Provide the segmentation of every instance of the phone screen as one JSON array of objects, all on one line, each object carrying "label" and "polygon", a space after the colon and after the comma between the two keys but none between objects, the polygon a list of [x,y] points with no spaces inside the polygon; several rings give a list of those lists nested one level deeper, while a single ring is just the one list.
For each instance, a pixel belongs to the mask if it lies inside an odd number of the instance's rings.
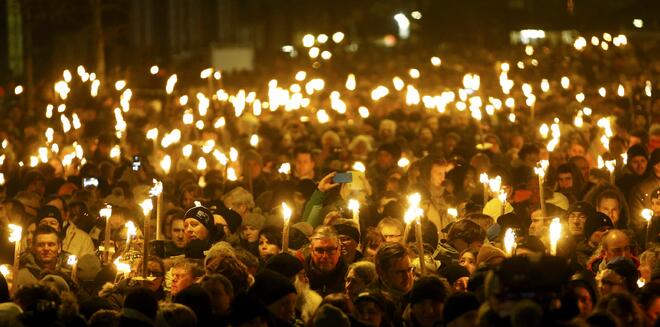
[{"label": "phone screen", "polygon": [[135,155],[133,156],[132,169],[133,171],[137,171],[140,169],[141,165],[141,160],[139,155]]},{"label": "phone screen", "polygon": [[346,172],[344,173],[336,173],[334,177],[333,178],[333,183],[348,183],[352,182],[352,173],[350,172]]}]

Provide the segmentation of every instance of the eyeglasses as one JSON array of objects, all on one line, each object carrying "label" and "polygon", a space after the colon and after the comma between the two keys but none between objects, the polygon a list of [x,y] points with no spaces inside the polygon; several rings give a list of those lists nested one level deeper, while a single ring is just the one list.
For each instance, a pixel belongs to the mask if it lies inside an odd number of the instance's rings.
[{"label": "eyeglasses", "polygon": [[338,249],[338,247],[330,247],[324,248],[318,247],[320,248],[313,248],[312,251],[320,255],[325,254],[331,255],[335,254]]}]

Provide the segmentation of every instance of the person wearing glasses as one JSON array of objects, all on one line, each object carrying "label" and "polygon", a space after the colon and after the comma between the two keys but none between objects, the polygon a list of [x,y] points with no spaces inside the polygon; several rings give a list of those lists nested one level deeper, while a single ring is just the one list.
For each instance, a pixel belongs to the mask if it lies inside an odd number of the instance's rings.
[{"label": "person wearing glasses", "polygon": [[379,294],[385,301],[386,312],[390,315],[387,319],[401,319],[403,313],[405,296],[412,288],[414,279],[413,274],[413,267],[410,253],[407,247],[400,243],[396,242],[388,242],[381,245],[376,254],[374,260],[376,269],[377,277],[376,281],[368,287],[370,291]]},{"label": "person wearing glasses", "polygon": [[347,269],[347,265],[341,257],[341,244],[337,233],[334,228],[327,226],[319,226],[310,237],[310,254],[305,260],[305,268],[310,283],[311,289],[317,292],[322,296],[343,291],[344,287],[344,279]]}]

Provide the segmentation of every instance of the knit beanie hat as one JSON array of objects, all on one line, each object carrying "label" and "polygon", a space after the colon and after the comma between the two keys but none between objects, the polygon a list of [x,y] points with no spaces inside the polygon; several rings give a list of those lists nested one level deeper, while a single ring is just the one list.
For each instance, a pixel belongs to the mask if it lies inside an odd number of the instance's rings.
[{"label": "knit beanie hat", "polygon": [[295,287],[291,281],[284,276],[272,270],[266,269],[256,275],[254,284],[250,288],[249,293],[261,299],[266,306],[270,305],[285,296],[292,293],[296,293]]},{"label": "knit beanie hat", "polygon": [[49,205],[44,205],[38,209],[37,218],[37,225],[42,219],[47,218],[53,218],[57,220],[61,228],[63,224],[63,221],[60,210],[56,207]]},{"label": "knit beanie hat", "polygon": [[269,258],[266,262],[264,268],[274,271],[290,279],[294,277],[299,272],[304,269],[303,263],[297,258],[290,254],[286,253],[279,253]]},{"label": "knit beanie hat", "polygon": [[231,209],[225,207],[221,207],[216,210],[214,214],[220,215],[227,223],[228,227],[232,233],[235,233],[241,225],[243,220],[239,213]]},{"label": "knit beanie hat", "polygon": [[189,209],[184,215],[184,219],[192,218],[198,220],[209,232],[210,237],[215,234],[216,230],[213,215],[210,210],[205,207],[201,206],[197,206]]},{"label": "knit beanie hat", "polygon": [[640,144],[636,144],[632,146],[627,150],[627,158],[629,162],[635,157],[642,156],[648,159],[648,152],[645,147]]},{"label": "knit beanie hat", "polygon": [[313,229],[314,229],[309,223],[305,222],[299,222],[292,225],[291,226],[292,229],[296,229],[300,231],[303,234],[308,237],[313,233]]},{"label": "knit beanie hat", "polygon": [[506,256],[504,251],[496,247],[489,244],[484,244],[480,249],[477,256],[476,261],[476,266],[480,266],[483,263],[487,263],[491,260],[497,258],[505,258]]},{"label": "knit beanie hat", "polygon": [[79,258],[77,265],[77,278],[81,281],[94,281],[97,275],[101,270],[101,263],[99,259],[96,255],[92,254],[86,254]]},{"label": "knit beanie hat", "polygon": [[352,220],[346,219],[339,219],[332,224],[338,234],[341,235],[347,236],[354,240],[355,242],[360,243],[360,233],[356,222]]},{"label": "knit beanie hat", "polygon": [[588,216],[585,222],[584,227],[584,237],[588,240],[593,233],[605,227],[613,228],[614,226],[610,218],[605,214],[601,212],[597,212],[592,216]]},{"label": "knit beanie hat", "polygon": [[579,201],[570,205],[567,211],[566,212],[566,217],[572,213],[575,212],[583,213],[587,218],[591,217],[595,216],[596,212],[595,208],[589,203],[584,201]]},{"label": "knit beanie hat", "polygon": [[259,230],[263,229],[266,220],[265,216],[260,213],[256,212],[251,212],[246,215],[246,217],[243,221],[243,226],[249,226],[247,225],[254,227]]}]

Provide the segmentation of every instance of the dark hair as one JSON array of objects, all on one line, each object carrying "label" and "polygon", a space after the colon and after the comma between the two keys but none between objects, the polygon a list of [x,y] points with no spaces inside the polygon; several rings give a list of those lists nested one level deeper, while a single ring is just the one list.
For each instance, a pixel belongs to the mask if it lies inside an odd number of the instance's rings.
[{"label": "dark hair", "polygon": [[447,239],[449,243],[458,240],[462,240],[469,244],[475,242],[484,240],[486,236],[486,233],[481,226],[474,222],[466,219],[462,219],[455,222],[450,229],[448,235]]},{"label": "dark hair", "polygon": [[61,241],[60,234],[53,228],[49,226],[43,225],[37,225],[37,227],[34,233],[33,244],[37,241],[36,240],[38,235],[42,235],[53,234],[57,236],[58,242],[59,244]]},{"label": "dark hair", "polygon": [[393,261],[398,260],[410,255],[408,248],[401,244],[397,242],[389,242],[381,245],[375,255],[374,262],[376,266],[377,271],[383,271],[389,269],[393,262]]},{"label": "dark hair", "polygon": [[59,296],[55,290],[47,285],[39,284],[28,284],[20,287],[14,295],[14,302],[20,306],[23,311],[21,318],[22,322],[27,326],[50,325],[58,319],[58,310],[61,300]]},{"label": "dark hair", "polygon": [[269,226],[262,229],[259,234],[259,237],[263,236],[267,239],[269,243],[279,246],[281,246],[282,242],[282,230],[279,228],[273,226]]},{"label": "dark hair", "polygon": [[222,274],[211,274],[209,275],[205,275],[201,278],[200,283],[201,286],[208,291],[208,290],[212,284],[221,284],[225,292],[233,298],[234,290],[231,281]]}]

